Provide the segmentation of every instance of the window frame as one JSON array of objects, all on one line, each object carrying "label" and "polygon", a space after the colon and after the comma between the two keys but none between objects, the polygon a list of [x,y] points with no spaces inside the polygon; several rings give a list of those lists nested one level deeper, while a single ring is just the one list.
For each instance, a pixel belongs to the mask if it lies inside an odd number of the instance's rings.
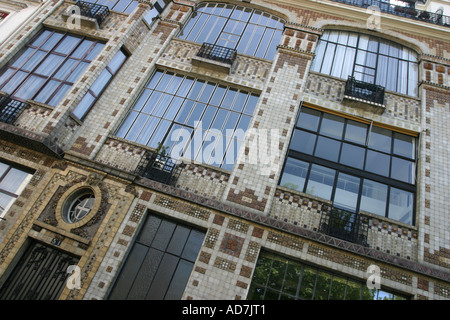
[{"label": "window frame", "polygon": [[[378,298],[380,291],[389,294],[393,295],[404,300],[408,300],[409,296],[400,294],[393,290],[383,288],[377,289],[369,289],[367,286],[366,281],[342,274],[332,270],[328,270],[321,267],[313,265],[307,262],[274,252],[266,248],[262,248],[255,264],[255,268],[250,284],[247,298],[255,299],[255,296],[249,296],[253,293],[252,290],[256,287],[263,289],[264,298],[269,290],[278,295],[278,299],[289,297],[296,300],[316,300],[317,287],[319,280],[319,276],[323,274],[329,277],[328,293],[327,298],[322,300],[344,300],[348,294],[349,283],[358,285],[359,291],[359,300],[363,300],[364,294],[372,290],[376,290],[376,298]],[[300,276],[296,278],[295,296],[284,291],[289,265],[293,265],[301,268]],[[283,275],[279,289],[271,287],[270,283],[273,266],[275,261],[285,264]],[[314,278],[311,295],[310,299],[300,296],[306,268],[313,273]],[[262,258],[270,260],[270,269],[267,275],[264,284],[255,282],[258,268]],[[344,297],[338,297],[341,299],[336,299],[336,297],[332,297],[332,290],[334,282],[336,278],[340,280],[345,280],[345,284]],[[358,300],[350,298],[345,300]],[[273,299],[271,296],[269,299]]]},{"label": "window frame", "polygon": [[[318,157],[314,152],[318,145],[317,138],[314,144],[313,152],[309,154],[299,151],[291,149],[292,145],[295,140],[295,132],[300,128],[298,125],[303,109],[318,111],[320,116],[316,131],[301,129],[305,132],[314,134],[318,137],[322,136],[319,131],[321,127],[323,116],[329,114],[334,114],[323,110],[316,109],[308,105],[301,108],[293,132],[280,176],[278,184],[283,187],[282,183],[285,169],[289,159],[294,159],[307,163],[307,170],[302,189],[296,191],[314,195],[308,189],[310,179],[311,171],[313,165],[320,166],[334,170],[334,179],[330,196],[327,200],[334,204],[337,188],[340,173],[346,174],[359,179],[359,188],[357,196],[357,201],[354,210],[343,208],[342,209],[357,213],[360,212],[363,194],[363,188],[365,180],[372,181],[386,185],[388,189],[385,204],[384,217],[392,219],[406,224],[415,225],[416,219],[416,209],[417,193],[416,178],[418,171],[418,158],[417,137],[412,136],[414,139],[414,155],[412,158],[400,157],[393,153],[394,140],[393,136],[397,133],[404,134],[387,128],[391,133],[390,162],[389,171],[391,171],[392,158],[406,159],[413,162],[415,168],[413,181],[410,183],[398,180],[389,176],[384,176],[368,171],[364,167],[360,169],[338,162],[341,160],[342,150],[345,144],[359,147],[363,149],[364,153],[364,158],[366,161],[368,152],[376,150],[369,147],[369,143],[370,135],[374,126],[373,122],[368,123],[366,140],[364,145],[345,140],[344,135],[349,121],[361,122],[349,117],[345,117],[345,115],[336,115],[344,120],[344,125],[340,140],[333,139],[340,143],[338,160],[334,161]],[[410,217],[411,223],[400,221],[391,217],[389,210],[392,189],[400,190],[412,194],[412,213]],[[374,127],[384,128],[379,126]],[[330,137],[324,136],[330,139]]]},{"label": "window frame", "polygon": [[[384,38],[359,32],[351,31],[329,29],[324,32],[319,41],[316,50],[321,50],[320,54],[317,54],[312,64],[311,69],[313,71],[343,79],[347,79],[343,73],[344,67],[340,70],[340,75],[333,75],[333,67],[338,64],[343,66],[347,63],[351,64],[351,69],[348,76],[352,76],[356,79],[365,82],[383,86],[386,90],[414,97],[418,97],[419,71],[419,64],[417,52],[409,47]],[[380,66],[385,64],[379,63],[380,57],[390,60],[395,60],[397,68],[395,82],[395,89],[388,85],[388,73],[383,73],[384,81],[380,82]],[[366,62],[362,63],[357,63],[359,53],[365,52],[365,55],[375,54],[375,66],[369,66]],[[342,61],[335,64],[335,61],[339,55],[337,52],[338,47],[343,47],[345,52],[350,49],[354,50],[353,57],[353,61],[345,59],[346,53],[343,54]],[[335,47],[332,50],[332,61],[329,62],[330,70],[323,70],[325,58],[331,53],[327,50],[329,46]],[[403,77],[399,70],[399,66],[405,62],[407,66],[406,71],[407,76]],[[370,51],[369,46],[370,41],[374,41],[378,44],[376,51]],[[367,37],[367,48],[360,48],[361,37]],[[347,34],[347,39],[345,44],[341,43],[339,39],[342,32]],[[414,69],[416,82],[413,84],[407,79],[411,78],[410,74]],[[398,56],[391,55],[388,50],[395,47],[398,49]],[[349,44],[350,35],[357,37],[355,46]],[[330,40],[330,36],[333,32],[337,32],[336,41]],[[408,58],[400,57],[405,49],[408,54]],[[382,45],[387,47],[388,53],[381,52]],[[403,92],[400,86],[403,82],[406,88]],[[364,77],[373,77],[373,81],[368,81]],[[363,71],[356,71],[359,65]],[[373,74],[367,73],[370,68]],[[357,73],[361,73],[362,77],[358,77]],[[414,55],[414,59],[410,58]]]},{"label": "window frame", "polygon": [[[201,37],[209,43],[215,45],[226,47],[232,49],[236,49],[238,53],[254,56],[262,59],[273,60],[276,53],[276,49],[281,41],[285,23],[285,19],[270,13],[258,9],[235,4],[216,2],[202,2],[196,6],[191,15],[178,34],[179,38],[199,43],[205,43],[205,41],[196,41]],[[242,9],[237,18],[232,17],[236,8]],[[241,18],[245,11],[249,11],[249,15],[247,21]],[[257,22],[252,22],[253,14],[260,14]],[[213,23],[214,28],[207,26],[213,18],[217,19]],[[198,11],[203,8],[214,8],[208,12]],[[231,7],[228,15],[224,15],[223,13],[227,7]],[[243,29],[237,34],[236,30],[241,23]],[[211,13],[217,8],[222,8],[220,13]],[[261,17],[266,17],[267,21],[265,25],[259,22],[265,20]],[[203,16],[207,17],[203,22],[198,23]],[[276,21],[275,26],[271,26],[270,21]],[[220,27],[220,30],[215,30],[219,22]],[[226,29],[232,25],[232,31]],[[246,47],[244,49],[240,48],[242,44]],[[250,48],[254,48],[253,52],[249,52]],[[223,36],[228,35],[227,41]],[[200,30],[195,30],[196,27],[200,27]],[[220,24],[219,19],[224,19]],[[265,39],[266,34],[270,39]],[[265,52],[259,53],[260,49]],[[195,34],[192,38],[190,34]],[[252,43],[257,40],[257,44]],[[231,46],[227,44],[235,43]],[[257,35],[260,30],[260,36]]]},{"label": "window frame", "polygon": [[[216,166],[229,170],[227,165],[235,166],[227,162],[227,155],[230,149],[242,146],[244,137],[236,137],[236,132],[240,127],[242,118],[248,122],[244,131],[246,132],[253,117],[260,95],[252,90],[245,90],[231,84],[225,84],[219,81],[209,80],[199,77],[188,75],[181,72],[161,69],[156,69],[136,99],[129,111],[115,131],[115,136],[156,149],[157,145],[154,143],[160,142],[166,145],[167,139],[174,128],[181,127],[190,131],[189,141],[183,146],[183,156],[195,160],[202,152],[201,162],[212,165],[217,163],[209,163],[203,157],[204,148],[211,147],[212,142],[218,142],[215,136],[208,136],[208,134],[219,133],[214,130],[220,112],[226,113],[226,118],[220,126],[220,138],[223,145],[223,155],[221,163]],[[169,122],[160,141],[153,141],[153,136],[157,131],[156,127],[145,140],[145,143],[138,141],[153,117],[159,126],[163,122]],[[197,120],[202,122],[201,129],[202,139],[200,148],[192,156],[192,149],[188,149],[194,140],[199,137],[194,135],[200,133],[198,125],[189,123],[191,115],[196,111],[196,107],[204,105]],[[138,134],[130,140],[128,136],[141,115],[148,116],[144,126],[140,129]],[[164,115],[154,115],[164,97],[170,96]],[[226,135],[227,121],[232,116],[238,117],[233,123],[233,136]],[[150,113],[143,112],[155,93],[160,95]],[[170,119],[165,117],[175,99],[181,101]],[[232,108],[237,105],[238,98],[245,96],[245,101],[240,111]],[[166,74],[171,77],[162,91],[158,87]],[[203,122],[208,109],[212,110],[212,117],[208,121],[208,128]],[[203,94],[210,85],[214,86],[206,101],[202,100]],[[223,91],[220,96],[219,102],[212,102],[219,87]],[[224,104],[229,92],[234,95],[229,106]],[[202,85],[195,97],[191,96],[197,83]],[[176,88],[172,89],[171,85],[176,77],[181,78]],[[182,94],[178,94],[183,87],[186,80],[193,81],[184,89]],[[186,117],[179,121],[178,117],[188,110]],[[170,149],[176,143],[170,143],[167,152],[170,154]],[[238,153],[233,151],[234,159],[234,163]],[[248,105],[251,109],[251,114],[246,111]],[[213,156],[209,154],[209,161],[213,161]],[[210,137],[215,140],[206,140]],[[169,88],[174,92],[168,92]],[[141,98],[146,101],[141,102]],[[135,109],[139,105],[139,110]],[[212,148],[216,150],[216,145]],[[130,123],[126,122],[131,119]]]},{"label": "window frame", "polygon": [[[87,69],[90,64],[98,55],[101,49],[97,53],[95,48],[99,45],[104,46],[103,42],[95,39],[65,31],[44,28],[22,47],[20,51],[0,70],[0,78],[7,75],[0,84],[0,91],[9,85],[11,80],[17,75],[22,73],[26,75],[20,80],[18,85],[14,85],[9,93],[12,98],[19,101],[24,102],[29,99],[42,103],[54,106],[61,102],[63,97]],[[42,81],[30,95],[27,99],[16,95],[26,83],[30,79],[34,77]],[[36,72],[47,62],[49,56],[53,56],[61,58],[58,66],[51,71],[48,75]],[[63,53],[55,51],[65,40],[71,38],[78,39],[78,43],[70,49],[67,53]],[[86,40],[93,43],[84,51],[80,57],[72,56]],[[42,55],[29,70],[24,69],[27,63],[33,61],[33,56],[38,53]],[[69,61],[75,61],[74,65],[70,66],[64,74],[64,78],[56,77],[59,72],[64,69]],[[69,80],[73,73],[81,64],[86,64],[76,79]],[[45,48],[49,39],[54,36],[59,34],[62,37],[58,40],[56,36],[56,41],[49,49]],[[52,89],[49,89],[48,94],[45,88],[53,81],[58,84]],[[66,85],[67,87],[61,96],[54,103],[52,101]],[[46,97],[44,101],[35,100],[42,94]],[[40,37],[45,37],[36,45],[35,43]],[[88,59],[89,56],[93,51],[96,55]],[[20,61],[19,65],[15,66],[13,65]],[[28,49],[32,54],[27,55]]]}]

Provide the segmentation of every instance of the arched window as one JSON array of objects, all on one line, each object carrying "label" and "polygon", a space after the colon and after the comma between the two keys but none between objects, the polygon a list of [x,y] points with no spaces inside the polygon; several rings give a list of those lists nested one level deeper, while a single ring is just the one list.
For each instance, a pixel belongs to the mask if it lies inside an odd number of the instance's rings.
[{"label": "arched window", "polygon": [[276,52],[276,47],[280,42],[284,26],[284,21],[277,17],[267,13],[249,8],[221,3],[201,3],[185,26],[181,33],[180,38],[200,43],[208,43],[233,49],[235,49],[240,53],[251,55],[267,59],[273,59]]},{"label": "arched window", "polygon": [[389,90],[413,96],[417,96],[418,92],[418,63],[417,54],[412,50],[408,48],[391,41],[376,37],[358,33],[345,31],[325,31],[322,36],[316,49],[316,56],[312,66],[312,70],[333,76],[346,79],[350,76],[354,76],[356,80],[372,83],[382,86]]}]

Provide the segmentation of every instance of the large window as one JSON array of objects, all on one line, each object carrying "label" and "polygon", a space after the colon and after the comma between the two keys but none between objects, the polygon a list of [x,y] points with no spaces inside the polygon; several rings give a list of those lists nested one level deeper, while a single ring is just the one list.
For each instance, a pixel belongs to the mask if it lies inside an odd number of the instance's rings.
[{"label": "large window", "polygon": [[21,193],[30,180],[32,176],[31,171],[20,168],[14,167],[7,163],[0,161],[0,218],[3,218],[8,210],[17,198]]},{"label": "large window", "polygon": [[261,11],[234,5],[219,3],[202,3],[197,7],[195,12],[182,31],[181,38],[201,43],[209,43],[237,50],[240,53],[246,54],[268,59],[273,59],[276,52],[276,47],[280,42],[284,26],[284,21],[272,15]]},{"label": "large window", "polygon": [[262,252],[257,262],[255,269],[254,274],[247,299],[252,300],[406,300],[402,296],[380,289],[368,289],[366,282],[358,281],[314,267],[306,265],[300,262],[282,257],[271,253]]},{"label": "large window", "polygon": [[174,158],[182,156],[190,159],[228,169],[232,169],[237,153],[249,124],[258,99],[257,95],[248,92],[212,82],[163,71],[156,71],[116,134],[119,137],[155,148],[161,143],[167,148],[166,152]]},{"label": "large window", "polygon": [[317,196],[332,201],[334,206],[352,212],[365,211],[388,217],[409,224],[414,224],[414,213],[416,158],[415,137],[396,132],[371,124],[359,122],[309,108],[303,107],[301,111],[294,131],[287,158],[279,185]]},{"label": "large window", "polygon": [[337,77],[345,79],[349,76],[353,76],[358,80],[379,85],[384,87],[389,90],[413,96],[418,96],[418,60],[417,55],[413,50],[393,42],[373,36],[344,31],[325,31],[322,36],[316,48],[316,57],[313,62],[312,70]]},{"label": "large window", "polygon": [[111,293],[108,299],[117,300],[177,300],[181,299],[205,235],[203,232],[186,225],[151,214],[148,216],[129,254]]},{"label": "large window", "polygon": [[14,98],[18,100],[23,101],[30,99],[53,106],[56,106],[61,100],[69,89],[77,80],[89,64],[105,45],[94,40],[90,40],[84,37],[57,31],[44,30],[21,50],[2,71],[0,78],[0,90],[9,94]]}]

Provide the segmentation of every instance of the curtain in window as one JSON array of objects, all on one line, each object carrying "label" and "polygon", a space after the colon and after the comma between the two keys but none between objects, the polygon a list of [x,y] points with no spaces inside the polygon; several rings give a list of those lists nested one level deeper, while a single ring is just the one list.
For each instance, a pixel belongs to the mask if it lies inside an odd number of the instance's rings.
[{"label": "curtain in window", "polygon": [[316,48],[316,56],[312,65],[312,70],[318,72],[345,79],[349,76],[353,76],[358,80],[379,85],[384,87],[388,90],[414,96],[417,96],[418,92],[417,88],[418,82],[418,64],[417,55],[413,50],[384,39],[357,33],[344,31],[335,31],[333,30],[324,32]]}]

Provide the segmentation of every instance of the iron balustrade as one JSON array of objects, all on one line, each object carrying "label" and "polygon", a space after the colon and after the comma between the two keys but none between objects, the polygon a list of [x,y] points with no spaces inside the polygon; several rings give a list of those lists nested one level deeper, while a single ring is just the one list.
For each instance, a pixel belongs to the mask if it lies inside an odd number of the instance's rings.
[{"label": "iron balustrade", "polygon": [[177,180],[181,170],[181,168],[174,159],[168,156],[159,154],[159,153],[150,151],[146,151],[143,157],[135,170],[135,174],[145,178],[163,183],[169,185],[174,185]]},{"label": "iron balustrade", "polygon": [[368,8],[370,6],[375,6],[379,8],[381,12],[399,16],[430,23],[447,27],[450,27],[450,16],[444,16],[441,10],[439,10],[436,12],[431,12],[417,9],[410,6],[408,7],[403,6],[393,5],[389,3],[378,0],[332,0],[332,1],[355,6],[364,8]]},{"label": "iron balustrade", "polygon": [[80,7],[80,15],[87,17],[92,18],[96,20],[99,26],[103,23],[103,22],[110,14],[109,8],[107,6],[95,4],[89,2],[81,1],[77,1],[76,6]]},{"label": "iron balustrade", "polygon": [[330,236],[355,243],[365,246],[367,246],[368,224],[365,218],[363,218],[360,214],[333,207],[328,211],[324,211],[321,216],[319,231]]},{"label": "iron balustrade", "polygon": [[356,80],[354,77],[350,76],[346,82],[344,95],[364,100],[382,105],[384,104],[385,88],[381,86]]},{"label": "iron balustrade", "polygon": [[27,103],[10,98],[10,97],[6,95],[4,96],[0,96],[0,122],[9,124],[13,124],[18,118],[23,111],[25,109],[29,107]]},{"label": "iron balustrade", "polygon": [[207,43],[203,43],[200,49],[197,54],[198,57],[206,58],[207,59],[216,61],[232,65],[237,55],[237,51],[234,49]]}]

